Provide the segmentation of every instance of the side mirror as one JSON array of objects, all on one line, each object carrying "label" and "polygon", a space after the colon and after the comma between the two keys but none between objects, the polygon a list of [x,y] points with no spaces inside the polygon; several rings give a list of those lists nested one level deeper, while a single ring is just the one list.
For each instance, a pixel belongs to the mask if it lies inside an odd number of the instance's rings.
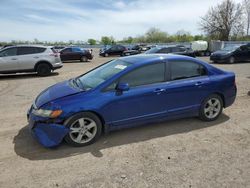
[{"label": "side mirror", "polygon": [[129,84],[127,83],[118,83],[116,87],[117,92],[118,91],[123,91],[121,92],[125,91],[128,91],[129,89]]}]

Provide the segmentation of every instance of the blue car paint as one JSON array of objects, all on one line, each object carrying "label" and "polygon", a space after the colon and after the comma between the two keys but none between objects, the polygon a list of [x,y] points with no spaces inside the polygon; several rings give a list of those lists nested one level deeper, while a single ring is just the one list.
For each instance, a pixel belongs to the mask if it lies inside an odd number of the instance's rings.
[{"label": "blue car paint", "polygon": [[[28,116],[33,125],[31,129],[33,133],[40,143],[46,147],[53,147],[59,144],[69,131],[64,125],[65,120],[78,112],[87,111],[91,111],[100,117],[104,125],[106,131],[110,131],[142,124],[173,119],[196,116],[199,114],[200,105],[204,99],[213,93],[221,94],[224,102],[224,107],[230,106],[234,102],[236,95],[236,88],[234,84],[235,77],[234,73],[223,71],[199,60],[185,56],[167,55],[138,55],[121,58],[122,60],[134,63],[133,66],[130,66],[112,77],[92,90],[84,91],[72,87],[69,81],[62,82],[48,88],[38,96],[35,103],[37,108],[48,109],[60,109],[64,112],[58,118],[53,120],[36,116],[29,110]],[[103,90],[122,75],[140,66],[156,62],[163,62],[167,63],[172,60],[189,60],[201,64],[207,69],[208,75],[204,76],[149,85],[132,88],[121,95],[114,91],[108,91],[104,92]],[[163,88],[165,92],[154,93],[153,90],[159,88]],[[195,84],[199,82],[203,82],[202,87]]]},{"label": "blue car paint", "polygon": [[52,124],[38,123],[32,131],[34,136],[43,146],[48,147],[54,147],[60,144],[64,137],[69,133],[69,129],[59,124]]}]

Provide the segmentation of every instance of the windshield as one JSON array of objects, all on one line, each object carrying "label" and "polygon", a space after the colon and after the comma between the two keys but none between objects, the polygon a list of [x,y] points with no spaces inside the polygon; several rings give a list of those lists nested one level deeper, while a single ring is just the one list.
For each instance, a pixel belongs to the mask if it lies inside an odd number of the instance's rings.
[{"label": "windshield", "polygon": [[83,88],[84,90],[88,90],[96,87],[110,78],[114,75],[122,71],[131,65],[133,64],[117,59],[115,60],[113,60],[95,69],[81,76],[76,78],[76,80],[80,81],[81,84],[80,84]]},{"label": "windshield", "polygon": [[159,48],[156,47],[152,48],[149,50],[144,53],[147,54],[155,53],[159,50],[161,49]]},{"label": "windshield", "polygon": [[222,51],[233,51],[237,49],[238,48],[240,47],[238,46],[228,46],[224,48],[223,47]]}]

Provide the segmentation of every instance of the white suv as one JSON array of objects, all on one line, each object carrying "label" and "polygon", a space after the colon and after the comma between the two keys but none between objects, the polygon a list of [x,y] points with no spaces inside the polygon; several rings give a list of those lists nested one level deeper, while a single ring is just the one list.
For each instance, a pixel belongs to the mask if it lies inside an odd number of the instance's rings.
[{"label": "white suv", "polygon": [[7,47],[3,49],[0,50],[0,74],[18,73],[23,72],[37,72],[38,75],[42,76],[46,76],[50,74],[53,70],[61,68],[63,65],[60,58],[60,54],[59,54],[52,48],[51,47],[27,45],[18,45],[20,46],[15,46]]}]

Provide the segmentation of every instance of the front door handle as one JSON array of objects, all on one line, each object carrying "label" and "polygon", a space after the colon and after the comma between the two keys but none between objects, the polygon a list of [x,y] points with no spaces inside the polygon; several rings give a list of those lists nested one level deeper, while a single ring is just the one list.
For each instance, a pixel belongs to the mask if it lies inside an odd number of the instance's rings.
[{"label": "front door handle", "polygon": [[38,59],[40,57],[36,56],[32,58]]},{"label": "front door handle", "polygon": [[13,58],[10,60],[17,60],[17,58]]}]

